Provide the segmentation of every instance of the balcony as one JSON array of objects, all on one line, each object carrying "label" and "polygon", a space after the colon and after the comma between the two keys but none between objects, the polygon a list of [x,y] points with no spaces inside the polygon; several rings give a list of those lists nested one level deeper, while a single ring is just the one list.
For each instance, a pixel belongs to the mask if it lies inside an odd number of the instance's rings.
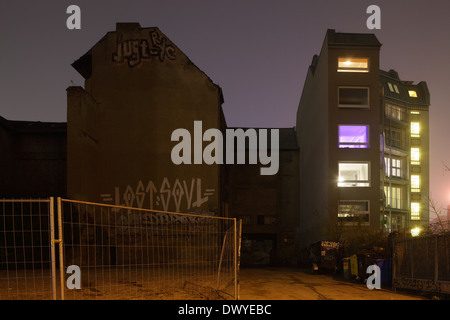
[{"label": "balcony", "polygon": [[404,108],[386,103],[385,106],[385,117],[388,119],[392,120],[396,123],[406,126],[408,126],[409,117],[408,113],[405,108]]}]

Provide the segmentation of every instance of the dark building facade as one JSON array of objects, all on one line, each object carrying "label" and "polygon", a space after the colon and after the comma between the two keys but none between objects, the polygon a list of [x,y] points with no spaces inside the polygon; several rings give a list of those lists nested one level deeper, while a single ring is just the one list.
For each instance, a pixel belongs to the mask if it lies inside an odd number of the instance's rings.
[{"label": "dark building facade", "polygon": [[296,265],[298,256],[299,224],[299,204],[298,145],[294,128],[280,128],[279,133],[279,169],[276,175],[260,175],[259,166],[251,165],[227,165],[229,212],[230,216],[242,219],[241,265]]},{"label": "dark building facade", "polygon": [[62,196],[66,196],[66,163],[67,157],[66,144],[66,123],[49,123],[25,121],[11,121],[0,117],[0,170],[0,198],[42,198]]}]

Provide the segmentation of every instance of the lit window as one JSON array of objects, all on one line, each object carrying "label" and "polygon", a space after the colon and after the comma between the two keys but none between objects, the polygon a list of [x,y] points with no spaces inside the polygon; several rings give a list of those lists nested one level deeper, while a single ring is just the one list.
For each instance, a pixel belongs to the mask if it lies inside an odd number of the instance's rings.
[{"label": "lit window", "polygon": [[416,202],[411,202],[411,220],[419,220],[420,218],[420,203]]},{"label": "lit window", "polygon": [[369,174],[369,162],[339,162],[339,170],[338,187],[370,187]]},{"label": "lit window", "polygon": [[366,58],[338,58],[338,72],[363,72],[365,73],[369,72],[368,63],[368,59]]},{"label": "lit window", "polygon": [[338,220],[345,225],[359,223],[357,224],[368,225],[369,223],[369,201],[339,201],[338,208]]},{"label": "lit window", "polygon": [[405,121],[406,115],[405,109],[401,107],[394,105],[386,103],[385,108],[385,115],[394,119],[402,121]]},{"label": "lit window", "polygon": [[402,209],[402,190],[400,187],[396,187],[384,186],[384,190],[386,198],[386,207],[396,209]]},{"label": "lit window", "polygon": [[411,192],[420,192],[420,176],[418,175],[411,175]]},{"label": "lit window", "polygon": [[417,98],[418,96],[417,97],[417,92],[413,90],[409,90],[408,92],[410,97]]},{"label": "lit window", "polygon": [[397,85],[395,83],[394,85],[394,89],[397,94],[399,94],[399,89]]},{"label": "lit window", "polygon": [[413,115],[420,115],[420,112],[418,111],[411,111],[410,113]]},{"label": "lit window", "polygon": [[368,148],[368,126],[366,125],[358,126],[360,125],[339,125],[339,148]]},{"label": "lit window", "polygon": [[346,108],[369,108],[369,88],[365,87],[338,87],[338,97],[339,107]]},{"label": "lit window", "polygon": [[420,165],[420,149],[416,147],[412,147],[414,148],[411,148],[411,164],[414,165]]},{"label": "lit window", "polygon": [[392,171],[392,176],[401,178],[402,176],[401,161],[402,160],[393,158],[391,159],[392,163],[392,169],[390,165],[389,157],[385,157],[385,172],[387,177],[390,177],[391,175],[391,169]]},{"label": "lit window", "polygon": [[420,123],[418,122],[411,122],[411,137],[420,137]]},{"label": "lit window", "polygon": [[394,89],[392,83],[388,82],[388,86],[390,91],[393,92],[394,92]]}]

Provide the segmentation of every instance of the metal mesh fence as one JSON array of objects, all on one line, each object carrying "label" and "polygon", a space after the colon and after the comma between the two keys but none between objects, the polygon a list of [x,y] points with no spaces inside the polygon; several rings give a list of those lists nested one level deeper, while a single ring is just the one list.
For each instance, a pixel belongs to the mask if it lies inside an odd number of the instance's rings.
[{"label": "metal mesh fence", "polygon": [[396,240],[394,244],[394,270],[393,277],[394,287],[446,293],[450,293],[450,254],[449,250],[450,240],[450,234],[443,234],[399,240]]},{"label": "metal mesh fence", "polygon": [[54,283],[51,270],[52,252],[51,218],[53,211],[53,203],[51,198],[47,200],[0,200],[0,300],[41,300],[54,298],[52,284]]},{"label": "metal mesh fence", "polygon": [[65,273],[70,265],[77,265],[80,269],[81,289],[73,289],[63,286],[62,299],[155,299],[159,300],[172,299],[238,299],[238,261],[239,229],[236,219],[200,215],[163,212],[66,200],[61,200],[58,204],[58,211],[62,213],[63,246],[64,250],[63,264]]}]

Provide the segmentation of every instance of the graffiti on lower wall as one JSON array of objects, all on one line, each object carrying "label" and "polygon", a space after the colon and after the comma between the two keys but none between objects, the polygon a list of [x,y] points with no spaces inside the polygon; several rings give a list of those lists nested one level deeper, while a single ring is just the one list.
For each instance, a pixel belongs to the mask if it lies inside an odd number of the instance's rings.
[{"label": "graffiti on lower wall", "polygon": [[169,39],[163,36],[155,29],[150,32],[150,42],[146,39],[133,39],[118,41],[116,47],[116,49],[112,56],[113,63],[121,64],[127,61],[129,66],[132,67],[140,65],[143,60],[149,60],[153,57],[157,57],[161,63],[167,59],[172,60],[176,60],[177,51],[176,47],[171,43]]},{"label": "graffiti on lower wall", "polygon": [[150,180],[145,185],[141,179],[134,185],[127,185],[124,190],[117,186],[114,189],[114,193],[102,193],[100,196],[103,202],[110,203],[115,205],[140,208],[144,208],[154,210],[171,211],[175,210],[176,212],[187,211],[191,211],[201,207],[209,201],[210,197],[215,194],[215,189],[202,188],[202,178],[193,178],[189,180],[183,179],[177,179],[170,181],[166,176],[159,185]]},{"label": "graffiti on lower wall", "polygon": [[439,291],[438,289],[438,285],[432,280],[426,279],[404,278],[395,278],[394,281],[394,287],[399,288],[426,291]]}]

